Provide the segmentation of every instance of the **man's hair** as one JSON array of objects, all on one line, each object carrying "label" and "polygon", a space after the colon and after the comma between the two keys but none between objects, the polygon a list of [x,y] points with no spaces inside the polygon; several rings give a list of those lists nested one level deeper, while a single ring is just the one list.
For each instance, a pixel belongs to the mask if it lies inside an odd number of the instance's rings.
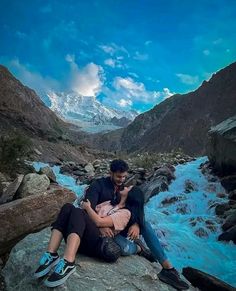
[{"label": "man's hair", "polygon": [[114,173],[116,172],[120,172],[123,173],[128,171],[129,167],[127,163],[123,160],[119,159],[116,159],[112,161],[110,165],[110,171]]}]

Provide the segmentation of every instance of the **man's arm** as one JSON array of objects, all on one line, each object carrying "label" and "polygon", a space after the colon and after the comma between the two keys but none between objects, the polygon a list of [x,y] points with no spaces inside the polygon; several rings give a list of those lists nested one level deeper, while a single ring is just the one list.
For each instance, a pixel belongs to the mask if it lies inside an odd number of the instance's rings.
[{"label": "man's arm", "polygon": [[95,209],[98,203],[100,194],[101,192],[101,186],[100,186],[98,181],[97,180],[93,182],[85,192],[85,199],[88,199],[90,201],[92,209]]},{"label": "man's arm", "polygon": [[111,216],[101,217],[91,208],[91,204],[89,200],[85,201],[84,200],[81,204],[82,208],[88,213],[89,217],[93,220],[97,227],[112,227],[114,226],[113,219],[112,220]]}]

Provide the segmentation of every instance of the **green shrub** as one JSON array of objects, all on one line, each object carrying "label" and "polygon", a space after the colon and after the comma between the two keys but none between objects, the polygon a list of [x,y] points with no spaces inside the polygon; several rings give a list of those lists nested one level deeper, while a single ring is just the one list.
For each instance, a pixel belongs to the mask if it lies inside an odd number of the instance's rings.
[{"label": "green shrub", "polygon": [[15,169],[20,165],[24,162],[23,161],[30,152],[31,148],[31,141],[26,137],[22,135],[18,134],[10,134],[12,135],[5,136],[1,136],[0,139],[0,170],[4,172],[10,172]]}]

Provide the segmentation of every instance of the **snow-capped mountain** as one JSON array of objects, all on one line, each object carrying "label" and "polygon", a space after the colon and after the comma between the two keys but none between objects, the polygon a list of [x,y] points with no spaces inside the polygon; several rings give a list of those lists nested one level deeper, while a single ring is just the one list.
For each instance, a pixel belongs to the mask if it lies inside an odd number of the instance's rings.
[{"label": "snow-capped mountain", "polygon": [[[119,119],[127,119],[127,124],[135,118],[138,114],[135,110],[127,111],[121,111],[107,107],[97,100],[95,96],[84,96],[77,94],[79,93],[71,92],[67,93],[63,92],[58,93],[52,92],[48,94],[48,96],[51,102],[50,108],[60,116],[72,122],[78,123],[78,121],[85,122],[90,122],[97,125],[106,124],[113,124],[113,121]],[[121,123],[124,124],[124,122]]]}]

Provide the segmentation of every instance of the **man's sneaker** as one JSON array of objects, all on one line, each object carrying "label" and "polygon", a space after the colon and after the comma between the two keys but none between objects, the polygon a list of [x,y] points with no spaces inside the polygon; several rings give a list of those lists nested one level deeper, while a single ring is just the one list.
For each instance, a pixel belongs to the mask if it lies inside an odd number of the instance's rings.
[{"label": "man's sneaker", "polygon": [[57,253],[53,254],[49,252],[45,252],[41,258],[39,263],[40,265],[36,271],[35,270],[34,276],[35,278],[39,278],[44,276],[48,274],[52,268],[53,267],[58,263],[60,259],[58,254]]},{"label": "man's sneaker", "polygon": [[170,285],[179,290],[186,290],[190,287],[189,286],[185,281],[181,279],[179,274],[177,270],[175,268],[169,269],[165,269],[163,268],[161,272],[158,275],[159,279],[164,282]]},{"label": "man's sneaker", "polygon": [[64,259],[61,259],[57,265],[56,266],[54,271],[44,282],[44,284],[48,287],[56,287],[64,283],[70,275],[76,271],[76,267],[75,267],[74,263],[71,263]]},{"label": "man's sneaker", "polygon": [[141,250],[138,254],[139,256],[143,256],[145,258],[149,261],[151,262],[155,262],[157,261],[154,257],[151,252],[144,244],[140,239],[135,239],[134,242],[139,246]]}]

